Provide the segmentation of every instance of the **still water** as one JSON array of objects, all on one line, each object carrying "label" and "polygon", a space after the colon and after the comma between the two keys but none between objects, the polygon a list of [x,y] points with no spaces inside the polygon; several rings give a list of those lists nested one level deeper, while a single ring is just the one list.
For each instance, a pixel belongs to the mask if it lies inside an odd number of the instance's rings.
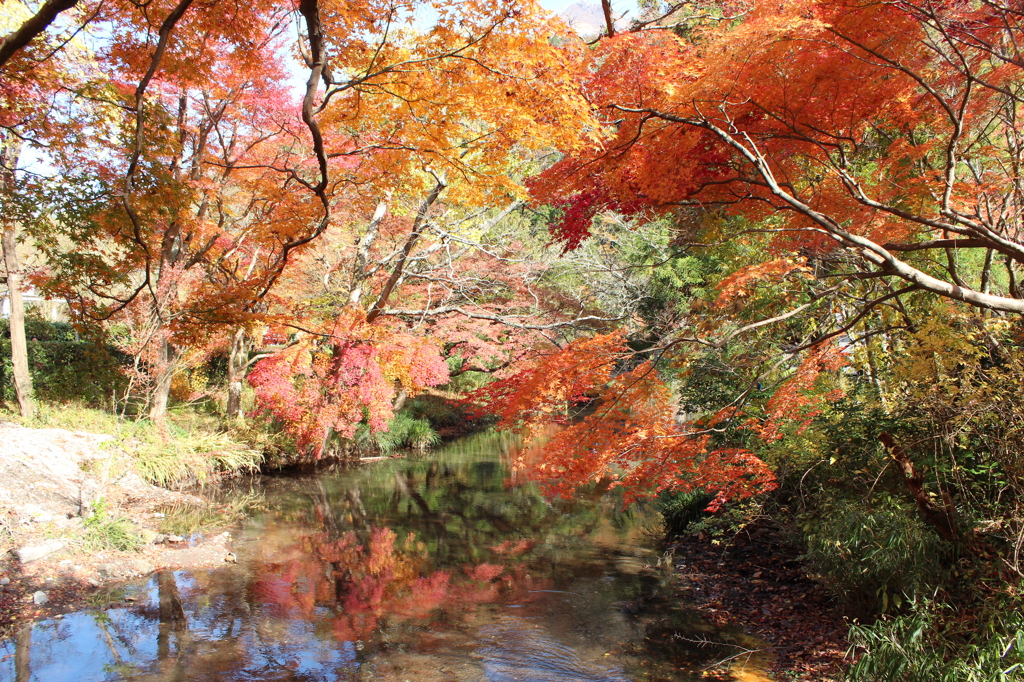
[{"label": "still water", "polygon": [[[226,492],[257,501],[256,509],[233,532],[237,562],[212,571],[162,572],[106,596],[116,605],[36,623],[12,640],[0,642],[0,682],[252,680],[423,682],[607,682],[708,679],[703,668],[758,645],[741,633],[716,631],[674,596],[680,587],[671,571],[659,567],[656,544],[662,525],[656,511],[638,506],[624,512],[615,492],[587,491],[574,501],[550,500],[534,485],[510,473],[508,443],[483,437],[416,459],[379,461],[343,472],[262,478]],[[763,679],[741,655],[717,679]]]}]

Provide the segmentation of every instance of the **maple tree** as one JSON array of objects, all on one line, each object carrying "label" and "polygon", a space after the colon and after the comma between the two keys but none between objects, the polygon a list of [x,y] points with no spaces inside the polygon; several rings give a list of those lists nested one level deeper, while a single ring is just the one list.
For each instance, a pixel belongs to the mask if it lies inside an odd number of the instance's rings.
[{"label": "maple tree", "polygon": [[[589,116],[585,103],[571,86],[578,50],[554,46],[548,38],[567,30],[530,2],[388,3],[335,7],[333,3],[253,4],[243,11],[224,2],[200,6],[186,0],[154,11],[98,5],[74,9],[86,26],[109,22],[109,28],[89,39],[104,46],[89,67],[60,74],[68,56],[59,41],[70,28],[33,17],[5,38],[6,72],[21,80],[21,88],[3,91],[13,109],[33,87],[44,105],[32,115],[10,122],[11,131],[32,131],[63,176],[53,203],[37,214],[35,238],[46,244],[52,267],[36,279],[50,295],[69,298],[84,317],[104,319],[141,306],[154,318],[139,349],[149,375],[149,414],[157,420],[164,415],[172,382],[188,346],[224,346],[226,338],[217,325],[253,324],[268,307],[266,299],[296,252],[328,230],[341,203],[350,217],[392,202],[387,197],[423,196],[400,257],[368,310],[368,322],[383,312],[438,198],[469,206],[523,195],[519,184],[505,172],[508,156],[531,147],[578,144],[572,130]],[[288,92],[282,54],[293,19],[300,32],[294,47],[310,71],[300,107]],[[236,332],[232,337],[232,411],[237,411],[240,376],[245,367]],[[365,262],[375,239],[372,224],[361,240],[357,281],[381,269]],[[44,104],[61,92],[59,117]],[[359,304],[363,287],[353,286],[350,303]],[[46,43],[55,43],[54,51],[41,57]]]},{"label": "maple tree", "polygon": [[[755,220],[773,217],[774,250],[807,249],[817,253],[846,249],[857,269],[846,278],[878,278],[906,291],[922,290],[992,310],[1021,312],[1017,283],[1022,251],[1018,236],[1017,182],[1012,161],[1018,148],[1019,64],[1011,37],[1020,30],[1018,14],[1009,6],[899,2],[866,5],[793,1],[770,6],[760,3],[726,3],[713,12],[687,12],[682,8],[665,20],[678,28],[648,25],[601,40],[592,55],[593,67],[584,87],[611,130],[607,143],[559,162],[537,186],[539,198],[553,197],[569,207],[558,233],[571,242],[587,231],[590,217],[605,206],[663,211],[684,205],[714,207]],[[976,281],[965,281],[965,262],[981,260]]]},{"label": "maple tree", "polygon": [[[914,327],[904,305],[917,293],[938,295],[999,312],[1024,312],[1017,284],[1021,253],[1015,160],[1018,153],[1019,59],[1011,46],[1020,18],[1010,6],[899,2],[868,5],[798,1],[779,3],[683,3],[620,31],[611,20],[591,51],[582,89],[604,119],[605,140],[567,155],[530,183],[534,198],[561,211],[550,232],[569,251],[579,249],[605,215],[667,216],[676,223],[673,242],[682,255],[708,246],[743,256],[717,278],[717,299],[692,306],[651,340],[653,362],[639,377],[621,357],[596,375],[589,389],[597,411],[554,440],[545,464],[553,478],[571,487],[610,472],[635,491],[687,486],[686,479],[703,481],[726,497],[739,493],[728,485],[731,467],[714,452],[748,452],[714,434],[746,427],[767,446],[785,433],[797,434],[843,392],[817,383],[844,363],[852,345],[848,335],[874,317],[873,310],[893,307],[896,316],[863,337]],[[700,352],[722,353],[772,329],[787,339],[784,350],[747,358],[747,379],[725,403],[677,418],[678,393]],[[578,352],[541,361],[511,384],[487,389],[508,424],[529,419],[531,405],[548,412],[564,399],[560,385],[516,392],[566,367],[589,367],[598,358],[581,346]],[[755,457],[737,468],[756,491],[771,479],[767,467]],[[769,379],[774,386],[764,399],[750,400]],[[670,442],[693,448],[690,452],[653,445]],[[695,469],[717,470],[719,481]]]}]

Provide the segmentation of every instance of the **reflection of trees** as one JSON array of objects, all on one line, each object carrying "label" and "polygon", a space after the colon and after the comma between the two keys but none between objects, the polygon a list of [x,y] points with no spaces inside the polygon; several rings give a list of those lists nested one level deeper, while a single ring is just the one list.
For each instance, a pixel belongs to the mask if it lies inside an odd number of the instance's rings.
[{"label": "reflection of trees", "polygon": [[31,643],[32,625],[23,627],[18,632],[15,643],[15,669],[16,673],[15,682],[29,682],[31,674],[30,666],[31,654]]},{"label": "reflection of trees", "polygon": [[596,484],[589,499],[584,493],[581,501],[546,500],[535,487],[509,477],[507,469],[490,454],[483,454],[479,450],[454,454],[447,452],[442,460],[382,462],[345,476],[291,480],[295,493],[274,511],[282,518],[321,527],[333,537],[342,529],[356,530],[365,543],[369,525],[393,528],[400,538],[412,533],[426,544],[434,568],[452,568],[496,558],[490,548],[507,541],[556,538],[556,542],[534,542],[539,548],[521,559],[544,564],[544,553],[548,559],[570,560],[571,547],[585,543],[588,536],[596,530],[602,518],[610,517],[617,530],[629,527],[633,522],[629,514],[622,513],[614,496],[601,496],[607,491],[607,482]]},{"label": "reflection of trees", "polygon": [[[509,484],[507,469],[490,458],[471,452],[464,456],[439,460],[384,462],[344,475],[269,480],[271,505],[262,515],[251,517],[246,535],[259,541],[238,546],[239,565],[223,570],[197,573],[187,578],[163,571],[153,577],[157,600],[130,609],[134,620],[114,618],[104,625],[115,641],[108,643],[121,679],[143,682],[207,679],[348,679],[355,674],[355,647],[337,643],[408,636],[422,625],[437,630],[461,627],[476,616],[478,605],[502,602],[525,604],[590,574],[588,593],[613,590],[612,583],[600,580],[632,521],[612,497],[576,502],[547,500],[531,485]],[[577,615],[581,623],[592,622],[613,601],[633,596],[616,594],[585,602],[591,610]],[[28,679],[28,640],[18,647],[18,682]],[[302,657],[324,663],[316,674],[295,669]],[[202,597],[216,604],[185,612],[184,605]],[[115,642],[127,663],[119,666]]]},{"label": "reflection of trees", "polygon": [[[257,567],[250,591],[281,618],[316,619],[328,610],[333,634],[340,639],[366,639],[386,618],[391,622],[440,615],[439,606],[491,601],[500,597],[529,599],[528,590],[549,587],[554,576],[570,579],[578,573],[579,551],[607,516],[621,517],[616,500],[547,501],[533,486],[510,484],[506,469],[491,456],[469,453],[465,456],[441,460],[384,462],[346,476],[293,479],[279,483],[293,491],[270,513],[268,529],[278,524],[289,532],[263,536],[263,554],[274,559]],[[591,570],[600,574],[605,563],[598,561]],[[625,515],[616,525],[630,524]]]},{"label": "reflection of trees", "polygon": [[[187,679],[185,672],[185,652],[188,647],[188,626],[174,572],[163,570],[156,574],[158,590],[159,616],[159,625],[157,639],[157,657],[163,679],[176,682]],[[173,656],[171,645],[172,634],[176,644]]]}]

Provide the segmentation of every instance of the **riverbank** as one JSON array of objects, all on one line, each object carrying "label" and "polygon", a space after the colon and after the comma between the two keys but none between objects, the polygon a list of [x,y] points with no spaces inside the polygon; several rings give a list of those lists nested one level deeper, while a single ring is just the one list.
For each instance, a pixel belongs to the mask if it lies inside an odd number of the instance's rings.
[{"label": "riverbank", "polygon": [[57,429],[35,429],[0,421],[0,637],[11,633],[21,622],[60,614],[102,600],[112,586],[161,570],[195,569],[220,565],[229,557],[230,534],[224,532],[178,535],[167,524],[168,509],[208,509],[210,502],[198,496],[152,486],[124,464],[126,460],[110,436]]},{"label": "riverbank", "polygon": [[841,679],[842,671],[852,662],[847,658],[849,625],[825,588],[805,574],[796,548],[786,543],[779,529],[770,522],[762,521],[750,525],[733,537],[716,545],[708,535],[688,535],[670,545],[675,567],[688,585],[680,596],[697,607],[712,624],[722,627],[737,626],[768,643],[772,659],[771,672],[776,679],[824,682]]}]

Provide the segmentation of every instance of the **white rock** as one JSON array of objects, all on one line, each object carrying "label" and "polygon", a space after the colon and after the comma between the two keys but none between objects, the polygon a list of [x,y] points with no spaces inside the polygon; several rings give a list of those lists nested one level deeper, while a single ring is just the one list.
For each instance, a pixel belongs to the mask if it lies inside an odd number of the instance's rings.
[{"label": "white rock", "polygon": [[38,560],[46,556],[63,548],[66,543],[56,540],[51,540],[39,545],[25,546],[13,551],[21,563],[27,563]]},{"label": "white rock", "polygon": [[48,595],[42,591],[36,591],[32,597],[34,604],[38,605],[42,605],[48,603],[49,601]]},{"label": "white rock", "polygon": [[5,576],[6,577],[0,578],[0,586],[6,586],[10,584],[11,582],[10,578]]}]

